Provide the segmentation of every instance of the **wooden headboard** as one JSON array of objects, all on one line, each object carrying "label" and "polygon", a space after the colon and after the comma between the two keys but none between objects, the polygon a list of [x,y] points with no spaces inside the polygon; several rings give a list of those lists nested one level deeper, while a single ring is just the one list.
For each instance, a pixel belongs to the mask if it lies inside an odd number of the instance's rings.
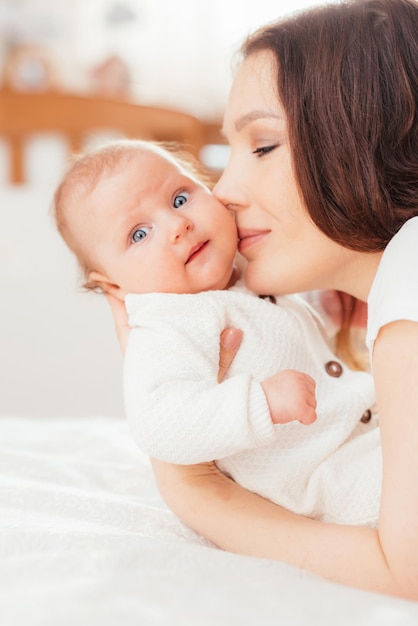
[{"label": "wooden headboard", "polygon": [[36,93],[24,93],[5,90],[0,92],[0,137],[4,138],[9,145],[11,163],[10,182],[17,184],[25,181],[24,159],[24,143],[32,134],[56,132],[66,136],[70,152],[77,152],[83,147],[88,136],[95,132],[115,131],[128,138],[139,138],[148,140],[180,142],[197,156],[209,138],[205,135],[211,132],[201,120],[187,113],[160,107],[146,106],[134,103],[58,92]]}]

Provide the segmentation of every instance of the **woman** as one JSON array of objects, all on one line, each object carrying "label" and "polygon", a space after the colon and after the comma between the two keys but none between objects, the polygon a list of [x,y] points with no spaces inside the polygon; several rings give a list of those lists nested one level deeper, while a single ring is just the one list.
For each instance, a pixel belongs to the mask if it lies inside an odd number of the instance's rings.
[{"label": "woman", "polygon": [[[418,53],[418,4],[413,0],[358,0],[311,10],[260,30],[243,45],[243,60],[233,82],[223,127],[231,149],[229,164],[213,191],[226,207],[235,211],[240,237],[240,250],[247,260],[246,279],[250,288],[262,294],[289,293],[317,289],[340,290],[369,303],[368,339],[380,417],[383,461],[383,479],[379,523],[377,529],[324,524],[289,512],[245,490],[221,474],[213,464],[185,467],[153,462],[160,491],[172,510],[185,522],[224,549],[239,553],[275,559],[312,571],[335,582],[418,600],[418,383]],[[223,354],[223,372],[234,350]],[[227,340],[237,343],[237,335],[230,331]]]}]

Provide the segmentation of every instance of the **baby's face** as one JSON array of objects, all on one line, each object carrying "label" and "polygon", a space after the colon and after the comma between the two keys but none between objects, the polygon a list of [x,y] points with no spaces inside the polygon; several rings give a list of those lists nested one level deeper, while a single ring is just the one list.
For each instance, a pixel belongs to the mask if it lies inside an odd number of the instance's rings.
[{"label": "baby's face", "polygon": [[95,265],[91,278],[103,282],[102,286],[111,285],[113,293],[122,299],[128,293],[170,292],[175,293],[187,293],[226,288],[231,276],[237,247],[237,234],[234,217],[203,185],[192,178],[175,163],[152,151],[144,149],[119,164],[114,173],[104,175],[97,186],[79,203],[76,217],[82,245]]}]

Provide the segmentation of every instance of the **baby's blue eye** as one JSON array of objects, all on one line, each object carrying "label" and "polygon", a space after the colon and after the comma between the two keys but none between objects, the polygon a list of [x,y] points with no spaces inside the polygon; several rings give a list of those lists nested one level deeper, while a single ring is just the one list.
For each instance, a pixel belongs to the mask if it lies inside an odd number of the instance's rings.
[{"label": "baby's blue eye", "polygon": [[185,204],[188,200],[189,199],[189,195],[187,192],[183,192],[175,196],[173,203],[174,208],[179,208]]},{"label": "baby's blue eye", "polygon": [[132,233],[131,238],[131,242],[136,243],[142,241],[147,237],[151,230],[151,228],[147,227],[136,228]]}]

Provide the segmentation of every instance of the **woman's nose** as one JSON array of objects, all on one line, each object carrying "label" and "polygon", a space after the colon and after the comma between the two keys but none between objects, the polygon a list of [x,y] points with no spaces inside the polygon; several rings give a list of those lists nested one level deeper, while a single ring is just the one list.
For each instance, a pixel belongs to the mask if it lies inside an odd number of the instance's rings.
[{"label": "woman's nose", "polygon": [[227,167],[213,188],[213,193],[218,200],[226,207],[235,211],[237,211],[248,203],[248,195],[244,186],[239,176],[233,174],[229,168]]}]

